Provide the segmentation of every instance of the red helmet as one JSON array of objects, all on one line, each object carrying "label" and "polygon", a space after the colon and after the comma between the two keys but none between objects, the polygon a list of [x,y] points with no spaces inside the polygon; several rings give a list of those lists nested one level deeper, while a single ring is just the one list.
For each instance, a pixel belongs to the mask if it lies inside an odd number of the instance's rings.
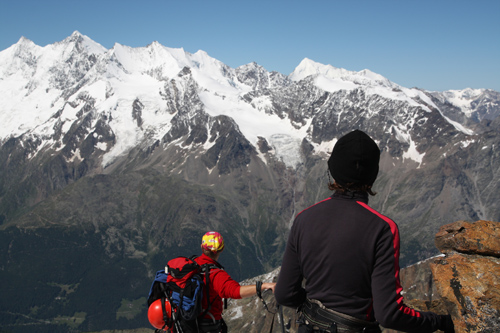
[{"label": "red helmet", "polygon": [[[163,313],[161,302],[161,299],[158,299],[152,303],[149,307],[148,312],[148,319],[152,326],[158,329],[161,329],[165,327],[165,323]],[[165,308],[167,315],[168,318],[171,318],[171,308],[170,304],[168,300],[165,300]]]}]

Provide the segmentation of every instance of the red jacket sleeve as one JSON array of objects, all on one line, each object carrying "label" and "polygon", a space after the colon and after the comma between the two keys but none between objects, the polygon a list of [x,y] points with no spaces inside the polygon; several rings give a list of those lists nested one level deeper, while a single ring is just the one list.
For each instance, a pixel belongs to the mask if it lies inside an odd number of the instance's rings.
[{"label": "red jacket sleeve", "polygon": [[210,277],[211,282],[213,288],[221,298],[226,298],[239,299],[241,298],[240,293],[240,285],[237,281],[233,280],[227,272],[223,270],[216,270],[211,270]]}]

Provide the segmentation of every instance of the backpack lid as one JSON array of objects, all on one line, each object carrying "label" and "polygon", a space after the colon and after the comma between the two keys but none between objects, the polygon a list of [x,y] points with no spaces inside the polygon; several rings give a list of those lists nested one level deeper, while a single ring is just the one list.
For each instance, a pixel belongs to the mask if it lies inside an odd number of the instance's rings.
[{"label": "backpack lid", "polygon": [[177,283],[181,288],[184,287],[186,281],[190,279],[194,275],[201,272],[201,266],[197,263],[193,259],[185,257],[178,257],[170,260],[167,264],[166,269],[168,272],[168,282],[175,279]]}]

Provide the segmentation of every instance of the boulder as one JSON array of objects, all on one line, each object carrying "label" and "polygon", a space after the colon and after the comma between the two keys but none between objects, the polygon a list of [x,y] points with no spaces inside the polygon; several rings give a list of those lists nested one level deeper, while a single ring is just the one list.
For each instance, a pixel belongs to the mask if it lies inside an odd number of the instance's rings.
[{"label": "boulder", "polygon": [[439,257],[430,265],[434,279],[436,287],[448,311],[452,315],[456,333],[474,333],[478,332],[489,333],[500,332],[500,222],[480,221],[473,223],[461,221],[443,226],[436,235],[436,246],[445,256]]},{"label": "boulder", "polygon": [[436,247],[443,253],[457,252],[462,253],[482,255],[489,256],[500,257],[500,223],[481,220],[474,223],[460,221],[442,226],[436,235],[435,240]]}]

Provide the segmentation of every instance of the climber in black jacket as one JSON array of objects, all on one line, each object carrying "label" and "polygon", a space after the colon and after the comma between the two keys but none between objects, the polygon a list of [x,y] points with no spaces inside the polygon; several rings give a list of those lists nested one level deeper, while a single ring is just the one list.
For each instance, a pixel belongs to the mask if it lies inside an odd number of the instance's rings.
[{"label": "climber in black jacket", "polygon": [[[374,195],[371,188],[378,174],[380,151],[376,143],[364,132],[356,130],[338,140],[328,161],[328,168],[335,182],[329,182],[329,188],[334,191],[332,196],[306,209],[297,215],[290,232],[275,292],[276,301],[281,305],[297,308],[301,311],[300,332],[380,332],[379,324],[384,327],[406,332],[433,332],[439,329],[449,333],[455,332],[450,315],[444,316],[429,312],[420,312],[404,305],[399,275],[399,235],[397,225],[390,219],[368,206],[368,195]],[[305,278],[305,288],[301,287]]]}]

